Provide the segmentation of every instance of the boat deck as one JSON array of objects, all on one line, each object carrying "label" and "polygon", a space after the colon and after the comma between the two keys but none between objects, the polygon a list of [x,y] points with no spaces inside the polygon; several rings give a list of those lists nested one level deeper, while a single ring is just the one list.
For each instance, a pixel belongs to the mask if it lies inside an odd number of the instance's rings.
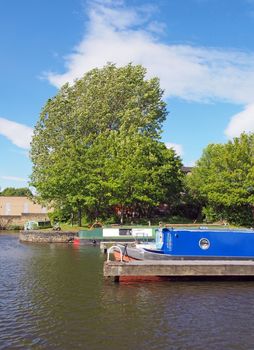
[{"label": "boat deck", "polygon": [[254,260],[175,260],[159,261],[146,260],[142,261],[121,262],[117,261],[108,261],[104,262],[104,277],[113,277],[117,282],[121,276],[150,276],[185,277],[249,277],[254,276]]}]

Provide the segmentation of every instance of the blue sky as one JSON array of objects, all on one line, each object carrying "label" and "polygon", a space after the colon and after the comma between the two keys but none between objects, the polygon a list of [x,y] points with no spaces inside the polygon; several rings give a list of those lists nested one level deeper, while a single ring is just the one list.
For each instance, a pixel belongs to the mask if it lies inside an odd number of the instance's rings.
[{"label": "blue sky", "polygon": [[32,167],[29,157],[29,145],[34,127],[39,117],[40,112],[47,99],[55,95],[62,84],[80,77],[89,70],[95,67],[101,67],[108,62],[113,62],[120,66],[131,62],[144,65],[147,69],[147,77],[158,76],[165,91],[164,97],[168,105],[169,115],[164,125],[162,139],[169,147],[173,146],[181,156],[185,165],[193,165],[208,144],[226,142],[244,131],[254,132],[254,0],[159,0],[155,1],[131,0],[99,0],[95,1],[75,0],[2,0],[0,6],[0,188],[27,186]]}]

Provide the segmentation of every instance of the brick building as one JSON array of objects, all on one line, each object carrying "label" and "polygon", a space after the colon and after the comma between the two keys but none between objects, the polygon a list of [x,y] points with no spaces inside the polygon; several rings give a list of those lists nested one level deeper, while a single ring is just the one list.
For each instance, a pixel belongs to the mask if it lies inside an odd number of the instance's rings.
[{"label": "brick building", "polygon": [[23,225],[27,221],[34,220],[38,221],[39,220],[48,220],[48,214],[49,210],[47,208],[35,203],[27,197],[5,196],[0,196],[0,227],[11,225]]}]

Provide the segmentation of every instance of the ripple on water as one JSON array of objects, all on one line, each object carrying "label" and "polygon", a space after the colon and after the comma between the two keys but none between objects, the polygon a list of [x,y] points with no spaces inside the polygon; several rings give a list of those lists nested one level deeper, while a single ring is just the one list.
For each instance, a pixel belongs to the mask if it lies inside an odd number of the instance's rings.
[{"label": "ripple on water", "polygon": [[91,247],[74,248],[70,245],[44,245],[20,244],[17,237],[0,235],[0,349],[117,349],[186,349],[190,350],[209,349],[230,349],[244,350],[253,349],[254,339],[253,319],[254,313],[254,282],[173,282],[143,283],[117,285],[103,281],[102,268],[103,257],[97,248]]}]

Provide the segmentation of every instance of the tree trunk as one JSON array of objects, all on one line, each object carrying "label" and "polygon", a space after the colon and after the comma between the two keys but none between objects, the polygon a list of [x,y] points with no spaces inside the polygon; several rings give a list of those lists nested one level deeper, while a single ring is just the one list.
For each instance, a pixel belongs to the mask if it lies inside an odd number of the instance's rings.
[{"label": "tree trunk", "polygon": [[124,210],[122,205],[121,207],[121,212],[120,221],[121,225],[123,225],[124,219]]},{"label": "tree trunk", "polygon": [[82,209],[80,205],[78,208],[78,226],[81,227],[82,225]]}]

